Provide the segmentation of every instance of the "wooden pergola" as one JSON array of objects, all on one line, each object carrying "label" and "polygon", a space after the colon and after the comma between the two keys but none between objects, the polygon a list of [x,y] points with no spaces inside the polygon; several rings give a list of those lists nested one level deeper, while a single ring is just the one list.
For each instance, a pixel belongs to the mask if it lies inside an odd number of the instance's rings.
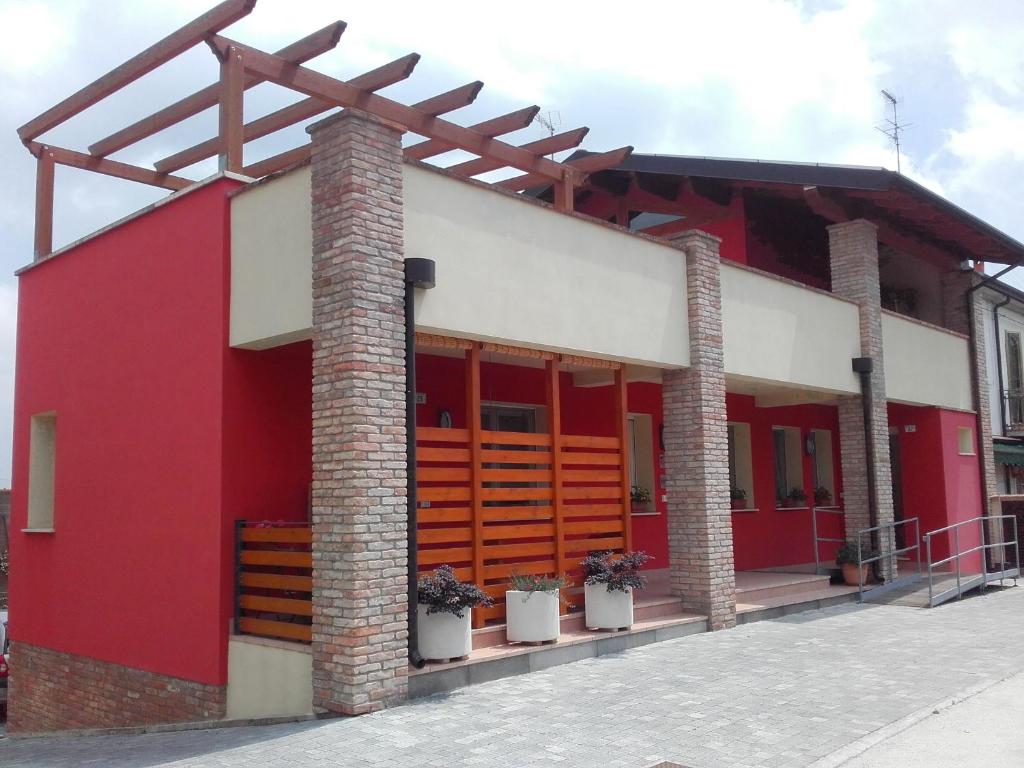
[{"label": "wooden pergola", "polygon": [[[305,67],[307,61],[336,47],[347,25],[340,20],[272,54],[223,37],[220,31],[252,12],[257,0],[226,0],[18,128],[19,137],[37,159],[35,258],[39,260],[52,252],[54,169],[59,164],[177,191],[196,182],[176,172],[217,155],[221,170],[257,179],[307,160],[311,149],[307,144],[246,166],[244,159],[244,144],[336,108],[356,108],[377,116],[425,140],[405,147],[405,157],[422,161],[458,148],[478,157],[446,169],[467,178],[507,167],[522,173],[496,183],[505,190],[520,191],[539,185],[554,185],[556,209],[572,211],[575,188],[584,183],[588,174],[620,164],[632,151],[631,146],[556,163],[548,155],[579,146],[589,129],[577,128],[517,146],[497,138],[530,125],[540,109],[535,105],[466,127],[441,117],[474,102],[484,83],[471,82],[408,106],[376,92],[411,76],[420,56],[412,53],[345,82]],[[204,41],[219,60],[218,81],[89,145],[87,153],[39,141],[43,134]],[[219,134],[159,160],[148,168],[111,159],[111,155],[216,105],[219,110]],[[247,123],[243,119],[244,91],[266,81],[303,94],[303,99]]]}]

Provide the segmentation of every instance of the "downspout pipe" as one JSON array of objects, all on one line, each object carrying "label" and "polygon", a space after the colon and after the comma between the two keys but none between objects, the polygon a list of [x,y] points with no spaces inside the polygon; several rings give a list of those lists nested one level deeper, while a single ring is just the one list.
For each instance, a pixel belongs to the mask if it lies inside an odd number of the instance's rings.
[{"label": "downspout pipe", "polygon": [[406,383],[407,485],[407,532],[408,550],[407,555],[408,603],[407,616],[408,638],[408,656],[410,664],[417,669],[422,669],[426,662],[418,652],[418,566],[416,452],[416,388],[415,329],[415,289],[429,289],[435,286],[435,261],[423,258],[406,258],[404,264],[405,285],[404,300],[405,322]]},{"label": "downspout pipe", "polygon": [[[865,458],[868,488],[868,499],[869,527],[873,528],[878,525],[878,504],[877,485],[875,475],[875,452],[872,411],[873,407],[873,398],[871,382],[871,375],[873,371],[873,359],[869,357],[852,358],[852,370],[858,374],[860,382],[866,454]],[[873,531],[871,537],[871,547],[878,550],[878,531]]]},{"label": "downspout pipe", "polygon": [[1007,407],[1005,394],[1005,385],[1003,373],[1002,347],[1000,329],[999,310],[1009,304],[1012,300],[1010,296],[1005,296],[1004,300],[993,307],[994,336],[995,340],[1000,414],[1001,418],[1001,434],[1006,435],[1008,422],[1007,415]]}]

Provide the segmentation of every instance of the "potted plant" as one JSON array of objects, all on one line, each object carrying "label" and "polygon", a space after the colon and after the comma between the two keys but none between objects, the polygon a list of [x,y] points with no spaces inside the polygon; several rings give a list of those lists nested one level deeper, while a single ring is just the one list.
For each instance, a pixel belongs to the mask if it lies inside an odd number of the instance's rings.
[{"label": "potted plant", "polygon": [[[838,547],[835,562],[841,568],[844,581],[848,586],[855,586],[868,583],[871,576],[871,570],[870,563],[860,564],[857,548],[855,544],[848,542]],[[869,548],[861,550],[860,555],[862,560],[869,560],[877,556],[876,552]]]},{"label": "potted plant", "polygon": [[581,562],[585,579],[585,624],[588,629],[627,629],[633,624],[633,590],[644,587],[646,580],[638,570],[652,558],[644,552],[625,553],[617,557],[610,551],[592,553]]},{"label": "potted plant", "polygon": [[794,487],[790,490],[786,500],[788,506],[793,507],[798,507],[805,506],[807,498],[806,492],[801,488]]},{"label": "potted plant", "polygon": [[567,586],[567,579],[563,576],[529,575],[514,574],[510,580],[510,588],[506,593],[506,635],[509,642],[543,643],[556,641],[560,633],[560,604],[565,600],[560,590]]},{"label": "potted plant", "polygon": [[820,486],[814,489],[814,502],[816,506],[832,506],[832,495],[829,489],[822,486]]},{"label": "potted plant", "polygon": [[650,510],[650,505],[652,501],[652,497],[649,490],[640,486],[631,486],[631,504],[633,512],[646,512]]},{"label": "potted plant", "polygon": [[739,510],[747,508],[746,495],[746,491],[741,488],[733,488],[730,490],[731,508],[733,510]]},{"label": "potted plant", "polygon": [[421,656],[428,660],[447,660],[468,656],[472,649],[472,641],[470,617],[472,608],[478,606],[490,606],[494,602],[477,585],[460,582],[449,565],[441,565],[431,574],[421,578],[418,583],[417,623],[418,627],[418,649]]}]

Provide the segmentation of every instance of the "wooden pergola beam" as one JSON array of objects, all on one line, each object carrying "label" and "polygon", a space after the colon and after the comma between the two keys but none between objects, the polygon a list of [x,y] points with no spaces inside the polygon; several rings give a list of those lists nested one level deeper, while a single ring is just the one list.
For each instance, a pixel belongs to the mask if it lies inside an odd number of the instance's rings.
[{"label": "wooden pergola beam", "polygon": [[[105,157],[218,104],[220,83],[214,83],[90,145],[89,152],[94,156]],[[278,51],[276,55],[294,63],[302,63],[336,47],[346,27],[346,22],[337,21]],[[250,75],[245,78],[245,90],[263,82],[260,78]]]},{"label": "wooden pergola beam", "polygon": [[[534,105],[472,125],[470,129],[488,138],[492,138],[522,129],[530,125],[540,110],[539,106]],[[410,159],[423,160],[449,151],[456,148],[453,144],[437,140],[428,140],[406,147],[404,151],[405,157]]]},{"label": "wooden pergola beam", "polygon": [[56,164],[92,171],[106,175],[172,190],[179,190],[194,183],[191,179],[160,173],[153,170],[117,161],[96,157],[72,150],[29,141],[28,148],[38,158],[45,153]]},{"label": "wooden pergola beam", "polygon": [[370,92],[302,66],[291,64],[278,57],[240,44],[218,35],[208,37],[211,45],[223,54],[229,46],[236,46],[242,54],[247,70],[263,77],[270,82],[333,102],[340,106],[361,109],[414,133],[450,144],[457,148],[501,161],[506,165],[554,181],[563,178],[564,167],[560,164],[472,130]]},{"label": "wooden pergola beam", "polygon": [[[484,84],[478,80],[417,103],[412,106],[431,114],[441,114],[458,109],[472,102]],[[253,178],[259,178],[284,169],[309,158],[311,145],[307,144],[292,149],[250,165],[243,169],[244,174]],[[310,101],[322,102],[318,99],[307,99],[292,106],[298,106]],[[328,104],[326,109],[334,108],[334,104]],[[282,113],[290,108],[285,108],[274,114]],[[361,79],[356,78],[349,82],[355,83]],[[252,125],[261,121],[257,120]]]},{"label": "wooden pergola beam", "polygon": [[[545,155],[577,147],[583,140],[589,131],[588,127],[582,127],[521,145],[521,148],[539,155]],[[473,176],[494,170],[502,167],[500,163],[484,158],[479,158],[447,167],[446,170],[467,176]]]},{"label": "wooden pergola beam", "polygon": [[[244,142],[252,141],[334,108],[333,103],[316,98],[307,98],[248,123],[243,127],[242,136]],[[368,91],[374,91],[408,78],[412,73],[420,58],[419,54],[411,53],[348,81],[352,85]],[[154,166],[158,171],[166,172],[176,171],[217,154],[220,143],[219,135],[157,161]]]},{"label": "wooden pergola beam", "polygon": [[249,14],[255,6],[256,0],[225,0],[218,5],[187,24],[31,120],[18,129],[18,134],[23,143],[27,143],[47,131],[60,124],[199,43],[208,35],[228,26]]},{"label": "wooden pergola beam", "polygon": [[[614,167],[625,161],[633,151],[632,145],[602,153],[596,153],[562,163],[562,167],[570,167],[577,175],[577,180],[583,175]],[[536,173],[530,173],[497,182],[496,186],[515,191],[519,191],[543,184],[550,180]]]}]

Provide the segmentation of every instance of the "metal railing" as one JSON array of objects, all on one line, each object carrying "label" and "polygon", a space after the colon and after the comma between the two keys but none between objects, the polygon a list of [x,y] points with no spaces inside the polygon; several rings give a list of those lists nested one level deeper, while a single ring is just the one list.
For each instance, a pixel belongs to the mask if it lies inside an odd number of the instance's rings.
[{"label": "metal railing", "polygon": [[[915,517],[884,523],[858,531],[856,536],[858,568],[858,597],[863,602],[866,591],[876,593],[889,590],[907,583],[915,581],[922,577],[921,537],[919,519]],[[890,559],[891,578],[885,579],[882,585],[865,590],[864,566],[887,559]],[[898,578],[898,556],[915,551],[918,568],[917,574],[904,578]],[[909,526],[911,523],[914,527],[914,544],[889,550],[884,549],[885,542],[891,541],[895,544],[897,539],[896,532],[900,526]],[[863,543],[866,537],[869,542],[873,533],[877,533],[880,544],[880,550],[878,554],[866,559],[863,556]],[[891,536],[883,535],[883,532],[891,532]]]},{"label": "metal railing", "polygon": [[[845,514],[843,509],[812,506],[812,528],[815,570],[816,574],[822,574],[821,556],[820,547],[822,543],[828,543],[843,544],[847,541],[843,538],[836,538],[819,535],[818,513],[832,514],[844,518]],[[831,570],[827,565],[825,573]]]},{"label": "metal railing", "polygon": [[[928,532],[924,536],[927,564],[929,606],[933,607],[953,598],[961,599],[965,592],[978,588],[984,589],[988,583],[1012,578],[1015,585],[1019,574],[1019,542],[1016,515],[990,515],[977,517]],[[933,562],[932,541],[935,536],[952,531],[952,555]],[[1007,520],[1012,521],[1012,536],[1008,542],[1001,533],[999,542],[986,541],[986,524]],[[952,571],[939,571],[940,574],[955,575],[955,585],[936,594],[934,590],[934,580],[936,569],[951,562],[955,564]],[[979,545],[961,550],[961,528],[974,524],[979,526]],[[980,552],[980,573],[963,575],[961,562],[962,558]],[[988,552],[1000,550],[1002,555],[999,559],[1000,570],[990,572],[988,566]],[[1007,568],[1005,553],[1010,546],[1014,551],[1014,566]]]}]

